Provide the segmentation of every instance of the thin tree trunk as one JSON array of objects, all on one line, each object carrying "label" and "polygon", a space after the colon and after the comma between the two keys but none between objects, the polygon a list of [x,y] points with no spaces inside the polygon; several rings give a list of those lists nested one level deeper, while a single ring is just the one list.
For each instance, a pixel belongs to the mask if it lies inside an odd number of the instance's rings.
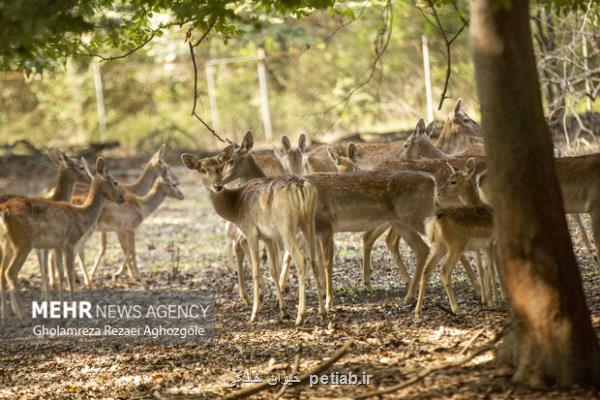
[{"label": "thin tree trunk", "polygon": [[474,60],[491,185],[500,262],[515,327],[506,339],[498,358],[515,366],[513,380],[535,386],[556,385],[600,385],[600,350],[585,301],[579,270],[572,249],[572,244],[568,233],[560,191],[554,168],[551,137],[544,119],[529,22],[529,1],[471,0],[471,43]]}]

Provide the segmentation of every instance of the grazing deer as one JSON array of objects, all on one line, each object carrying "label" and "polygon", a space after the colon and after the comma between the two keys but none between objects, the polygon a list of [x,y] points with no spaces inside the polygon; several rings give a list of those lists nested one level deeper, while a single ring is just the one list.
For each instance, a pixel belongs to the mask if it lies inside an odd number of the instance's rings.
[{"label": "grazing deer", "polygon": [[[135,246],[135,231],[149,215],[155,212],[166,197],[182,201],[185,197],[178,187],[178,183],[173,182],[166,176],[157,179],[148,193],[143,196],[138,196],[132,193],[125,192],[125,204],[119,205],[110,203],[105,206],[96,225],[95,230],[102,233],[111,232],[116,232],[125,257],[124,263],[115,276],[121,275],[127,269],[132,279],[139,280],[139,272],[137,266]],[[100,253],[90,273],[90,281],[93,279],[101,262],[101,258],[107,243],[103,243]],[[81,251],[83,251],[84,241],[81,242]]]},{"label": "grazing deer", "polygon": [[[71,200],[76,183],[88,184],[92,181],[83,164],[68,157],[63,152],[59,152],[49,157],[58,164],[58,171],[56,183],[47,199],[54,201],[63,201],[68,202]],[[49,298],[49,287],[47,274],[48,270],[48,255],[46,251],[38,249],[36,252],[39,262],[41,277],[41,288],[42,298],[48,300]],[[24,198],[23,196],[9,195],[4,195],[0,197],[0,205],[8,200],[19,197]],[[84,280],[89,281],[87,271],[83,270],[84,276]]]},{"label": "grazing deer", "polygon": [[462,110],[462,100],[459,98],[455,105],[453,112],[449,113],[444,123],[439,136],[434,144],[435,147],[447,154],[455,154],[467,148],[476,143],[481,143],[483,139],[481,127]]},{"label": "grazing deer", "polygon": [[[80,206],[44,199],[35,199],[15,198],[0,205],[0,248],[2,252],[2,260],[0,270],[0,290],[2,318],[6,315],[5,286],[8,286],[13,311],[19,318],[23,318],[23,308],[19,296],[18,273],[32,248],[53,249],[57,251],[56,261],[60,276],[62,276],[62,253],[65,257],[69,286],[73,289],[73,276],[68,271],[73,271],[74,251],[80,240],[97,222],[106,199],[119,203],[124,203],[124,197],[115,180],[109,175],[103,158],[98,158],[96,166],[97,171],[92,181],[90,191],[84,204]],[[59,279],[59,290],[62,290],[62,279]]]},{"label": "grazing deer", "polygon": [[[417,258],[417,276],[419,276],[427,256],[428,248],[418,234],[424,232],[424,219],[434,211],[435,181],[430,175],[412,171],[391,171],[372,172],[365,171],[346,174],[324,173],[307,175],[304,177],[318,189],[318,197],[316,217],[316,227],[325,269],[326,307],[331,310],[333,303],[332,274],[334,249],[333,234],[337,232],[362,232],[374,229],[387,223],[400,232],[412,249],[419,241],[422,247]],[[243,165],[225,157],[220,184],[226,184],[243,176],[247,179],[257,178],[264,175],[256,163]],[[416,287],[414,279],[409,286],[407,297],[413,298]],[[285,279],[287,271],[285,263],[280,278]],[[251,134],[247,133],[245,141],[251,142]]]},{"label": "grazing deer", "polygon": [[[258,251],[259,239],[265,243],[269,256],[269,269],[274,282],[279,303],[280,318],[285,317],[286,311],[279,284],[277,263],[279,259],[277,244],[281,244],[293,257],[297,269],[299,286],[299,302],[296,326],[303,322],[306,311],[305,291],[306,271],[306,263],[296,236],[302,231],[308,250],[309,262],[315,275],[319,300],[319,311],[323,312],[319,269],[316,256],[315,218],[317,191],[309,181],[296,176],[290,176],[255,179],[235,189],[224,189],[223,170],[231,166],[228,161],[221,163],[217,157],[196,160],[192,155],[182,154],[182,160],[185,166],[198,172],[209,194],[210,201],[218,215],[234,224],[242,231],[248,246],[252,265],[253,287],[253,306],[250,321],[256,321],[259,307],[259,258]],[[246,168],[259,168],[250,156],[250,164],[243,164]]]}]

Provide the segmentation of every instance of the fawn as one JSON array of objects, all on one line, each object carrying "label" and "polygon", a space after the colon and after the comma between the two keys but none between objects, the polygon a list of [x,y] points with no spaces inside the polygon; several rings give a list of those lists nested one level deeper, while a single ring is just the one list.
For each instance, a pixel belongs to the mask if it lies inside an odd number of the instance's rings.
[{"label": "fawn", "polygon": [[[19,296],[18,273],[32,248],[55,249],[57,253],[56,261],[60,276],[62,276],[62,254],[64,253],[69,284],[73,289],[73,272],[74,251],[80,240],[94,225],[98,220],[106,199],[120,204],[124,202],[123,193],[113,178],[109,175],[103,158],[98,158],[96,165],[97,172],[92,181],[90,191],[83,205],[79,206],[53,200],[17,198],[8,201],[0,205],[0,247],[2,251],[2,261],[0,269],[0,290],[2,318],[6,313],[6,303],[4,297],[5,286],[8,286],[13,311],[19,318],[23,318],[23,308]],[[62,293],[62,279],[59,279],[59,289]]]},{"label": "fawn", "polygon": [[427,284],[433,270],[443,256],[446,256],[441,268],[442,282],[450,303],[452,311],[456,314],[461,313],[452,287],[451,274],[458,260],[466,250],[477,251],[485,249],[488,260],[488,266],[486,270],[479,265],[480,284],[482,289],[482,301],[489,306],[496,300],[496,282],[494,265],[493,230],[493,210],[480,200],[474,182],[477,168],[475,158],[470,158],[467,162],[464,170],[455,171],[452,166],[448,165],[452,173],[445,184],[438,189],[437,197],[442,204],[446,198],[458,199],[465,205],[458,207],[439,208],[435,214],[427,220],[427,235],[431,245],[431,252],[429,257],[420,282],[418,301],[415,310],[415,320],[421,320],[423,301]]},{"label": "fawn", "polygon": [[[229,162],[221,163],[217,156],[199,160],[188,154],[182,154],[182,160],[185,166],[200,173],[202,183],[207,189],[211,203],[219,216],[235,224],[243,234],[249,250],[252,265],[253,287],[253,305],[250,321],[256,321],[259,308],[259,260],[258,251],[259,239],[265,243],[269,256],[269,269],[275,285],[276,295],[279,303],[280,319],[286,316],[286,310],[279,284],[277,263],[279,259],[278,252],[278,244],[282,245],[293,257],[297,269],[299,286],[299,299],[296,325],[302,324],[306,311],[305,289],[306,273],[306,264],[297,239],[298,233],[302,232],[308,250],[309,260],[316,278],[319,303],[319,311],[323,313],[319,267],[316,256],[315,217],[317,191],[309,181],[296,176],[289,176],[255,179],[235,189],[224,188],[223,172]],[[246,167],[257,168],[254,158],[250,158]]]}]

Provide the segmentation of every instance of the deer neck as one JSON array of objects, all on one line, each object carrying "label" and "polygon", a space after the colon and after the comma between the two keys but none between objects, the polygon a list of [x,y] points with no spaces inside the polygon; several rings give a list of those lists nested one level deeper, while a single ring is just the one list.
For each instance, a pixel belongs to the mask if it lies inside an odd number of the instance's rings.
[{"label": "deer neck", "polygon": [[420,150],[421,156],[430,159],[445,159],[451,157],[442,151],[438,148],[434,146],[434,145],[431,141],[427,139],[428,140],[420,140]]},{"label": "deer neck", "polygon": [[230,189],[224,189],[218,192],[209,191],[209,198],[216,213],[225,220],[235,223],[239,221],[239,205],[241,194],[243,187],[242,188]]},{"label": "deer neck", "polygon": [[101,214],[101,212],[105,203],[105,196],[101,192],[99,188],[99,182],[98,178],[94,178],[89,192],[83,204],[78,207],[81,213],[85,218],[85,223],[87,226],[91,226],[95,224],[98,220]]},{"label": "deer neck", "polygon": [[258,164],[252,154],[249,154],[246,158],[245,166],[243,170],[244,172],[240,178],[241,184],[245,184],[251,179],[267,177],[263,171]]},{"label": "deer neck", "polygon": [[154,183],[158,177],[156,170],[152,166],[150,162],[146,163],[142,172],[136,180],[131,183],[127,184],[122,184],[121,186],[130,192],[136,195],[141,196],[147,194],[152,187]]},{"label": "deer neck", "polygon": [[54,192],[50,198],[51,200],[60,201],[68,201],[71,199],[75,183],[75,182],[69,179],[67,171],[63,166],[60,166],[55,187]]},{"label": "deer neck", "polygon": [[481,200],[479,195],[476,182],[475,184],[469,185],[469,190],[467,190],[465,194],[459,196],[460,201],[466,206],[482,206],[486,204]]},{"label": "deer neck", "polygon": [[166,196],[166,192],[162,185],[161,181],[156,181],[151,190],[144,196],[139,199],[143,216],[145,218],[154,212],[160,205],[164,200]]}]

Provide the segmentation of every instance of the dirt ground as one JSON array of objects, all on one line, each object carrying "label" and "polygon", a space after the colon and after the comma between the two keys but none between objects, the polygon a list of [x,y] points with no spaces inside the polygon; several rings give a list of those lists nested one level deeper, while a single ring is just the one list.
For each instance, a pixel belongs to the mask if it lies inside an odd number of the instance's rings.
[{"label": "dirt ground", "polygon": [[[320,363],[349,341],[354,341],[351,349],[330,371],[373,375],[370,385],[320,385],[288,388],[283,398],[306,399],[350,398],[403,382],[417,372],[463,358],[461,351],[469,344],[467,352],[484,345],[501,330],[506,317],[506,309],[486,309],[480,305],[458,267],[454,275],[455,289],[466,316],[459,318],[446,312],[448,303],[436,273],[427,293],[423,323],[414,323],[412,307],[401,303],[407,289],[381,239],[377,244],[373,256],[373,291],[361,287],[361,236],[357,234],[336,235],[337,252],[334,275],[336,305],[332,324],[317,316],[314,284],[309,287],[309,311],[304,326],[297,328],[291,319],[278,324],[275,300],[269,289],[257,323],[249,324],[250,308],[239,300],[236,276],[228,260],[224,223],[214,213],[194,173],[178,168],[176,172],[181,180],[186,199],[180,202],[169,199],[138,231],[137,250],[143,285],[131,283],[124,279],[113,281],[111,275],[123,262],[115,239],[111,237],[105,262],[93,289],[80,289],[75,298],[93,300],[110,292],[115,303],[128,293],[139,299],[163,295],[170,301],[182,301],[207,292],[215,307],[211,333],[205,337],[170,342],[149,340],[144,338],[80,337],[42,338],[32,336],[30,319],[20,322],[11,319],[0,336],[0,399],[100,399],[185,398],[190,394],[202,399],[215,399],[247,385],[227,386],[241,369],[266,377],[290,374],[297,357],[300,375]],[[382,397],[414,399],[449,398],[462,399],[599,398],[598,394],[582,390],[537,391],[511,384],[509,370],[493,362],[493,352],[487,352],[460,367],[446,369],[402,390]],[[583,248],[579,232],[573,230],[577,256],[581,268],[588,303],[596,330],[600,335],[600,299],[599,270],[593,259]],[[25,304],[39,298],[39,275],[35,258],[31,255],[21,275]],[[291,289],[286,295],[291,315],[295,316],[296,285],[293,280]],[[415,260],[404,244],[401,251],[412,276]],[[94,236],[87,249],[86,257],[90,265],[97,250],[97,240]],[[261,392],[253,398],[272,398],[279,389]]]}]

